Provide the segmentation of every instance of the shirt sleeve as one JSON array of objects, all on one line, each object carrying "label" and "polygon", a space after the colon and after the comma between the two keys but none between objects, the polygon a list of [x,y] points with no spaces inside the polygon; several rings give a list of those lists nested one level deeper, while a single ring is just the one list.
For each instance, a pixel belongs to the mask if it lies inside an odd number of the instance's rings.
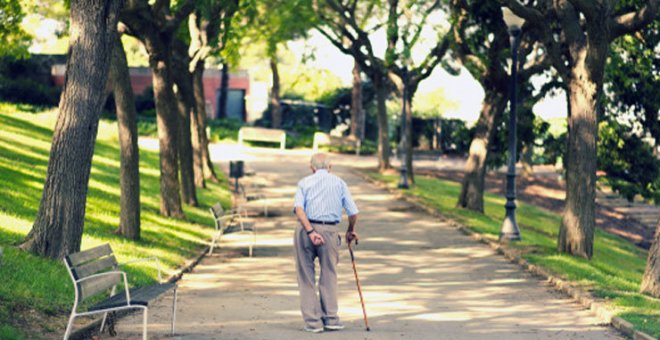
[{"label": "shirt sleeve", "polygon": [[342,205],[346,212],[348,216],[358,215],[359,211],[356,204],[355,203],[345,182],[343,182],[342,185]]},{"label": "shirt sleeve", "polygon": [[293,211],[295,214],[295,209],[296,207],[300,207],[304,209],[305,205],[304,195],[301,183],[299,181],[297,190],[294,199],[294,204]]}]

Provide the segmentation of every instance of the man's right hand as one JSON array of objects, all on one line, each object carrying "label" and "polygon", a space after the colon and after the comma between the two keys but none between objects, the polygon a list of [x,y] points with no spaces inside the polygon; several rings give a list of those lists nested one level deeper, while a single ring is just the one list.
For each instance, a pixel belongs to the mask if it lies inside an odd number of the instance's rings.
[{"label": "man's right hand", "polygon": [[323,238],[317,231],[314,231],[308,234],[308,235],[311,241],[315,246],[319,246],[324,244],[324,242],[325,242]]},{"label": "man's right hand", "polygon": [[358,234],[353,231],[347,231],[345,236],[346,240],[349,245],[354,241],[357,243],[359,239]]}]

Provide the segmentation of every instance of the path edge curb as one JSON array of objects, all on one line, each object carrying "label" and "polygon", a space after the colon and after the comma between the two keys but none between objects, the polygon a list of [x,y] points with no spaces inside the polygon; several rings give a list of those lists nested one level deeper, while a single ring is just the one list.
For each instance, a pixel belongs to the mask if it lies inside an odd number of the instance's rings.
[{"label": "path edge curb", "polygon": [[488,245],[511,262],[518,265],[526,271],[538,277],[546,280],[552,288],[567,295],[582,306],[600,319],[627,336],[634,340],[658,340],[658,339],[644,332],[634,329],[633,324],[614,314],[603,302],[601,302],[590,293],[580,288],[571,286],[571,283],[553,275],[544,269],[528,262],[513,251],[486,237],[481,233],[474,231],[450,218],[442,214],[435,208],[424,202],[418,198],[410,195],[406,195],[378,180],[371,177],[364,173],[364,170],[354,169],[350,170],[355,174],[382,189],[386,190],[398,199],[412,204],[428,213],[445,221],[451,226],[474,240]]},{"label": "path edge curb", "polygon": [[[203,249],[204,250],[192,259],[186,261],[183,266],[179,268],[176,272],[168,277],[166,281],[168,283],[173,283],[179,281],[185,273],[189,273],[207,255],[210,248],[207,244]],[[97,319],[86,324],[71,333],[69,339],[75,340],[80,339],[87,339],[92,338],[92,332],[96,331],[101,325],[102,318],[97,318]],[[136,311],[130,310],[122,311],[116,313],[117,320],[134,313]]]}]

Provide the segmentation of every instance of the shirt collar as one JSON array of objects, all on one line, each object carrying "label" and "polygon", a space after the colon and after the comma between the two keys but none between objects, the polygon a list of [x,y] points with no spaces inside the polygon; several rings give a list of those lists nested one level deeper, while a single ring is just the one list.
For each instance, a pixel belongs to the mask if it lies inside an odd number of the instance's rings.
[{"label": "shirt collar", "polygon": [[326,169],[319,169],[317,170],[316,170],[315,174],[327,174],[328,172],[328,170]]}]

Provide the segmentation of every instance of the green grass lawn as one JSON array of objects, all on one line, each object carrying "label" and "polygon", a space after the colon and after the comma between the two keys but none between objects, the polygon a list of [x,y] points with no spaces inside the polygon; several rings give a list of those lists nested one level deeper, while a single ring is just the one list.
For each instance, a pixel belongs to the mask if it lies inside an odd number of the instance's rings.
[{"label": "green grass lawn", "polygon": [[[521,250],[525,259],[581,286],[592,291],[593,295],[607,300],[612,309],[617,315],[634,324],[635,328],[660,338],[660,300],[638,293],[647,258],[647,252],[616,236],[597,230],[595,238],[594,255],[591,261],[558,253],[556,247],[561,215],[522,202],[518,202],[517,219],[523,240],[512,245]],[[456,208],[456,202],[460,192],[460,184],[428,177],[416,176],[416,186],[404,194],[418,196],[426,203],[438,209],[441,213],[474,230],[496,240],[504,217],[505,197],[485,193],[485,215],[462,209]],[[386,183],[394,189],[400,176],[368,173],[370,177]]]},{"label": "green grass lawn", "polygon": [[[0,261],[0,340],[41,337],[41,332],[53,332],[59,337],[63,333],[65,324],[41,322],[29,326],[28,322],[49,318],[67,317],[73,302],[73,286],[62,262],[38,257],[22,251],[17,248],[31,228],[38,209],[47,167],[52,130],[56,119],[56,109],[41,109],[30,106],[0,103],[0,247],[4,248],[4,256]],[[137,258],[154,256],[160,259],[165,278],[197,254],[209,241],[213,231],[213,221],[208,211],[209,206],[219,201],[226,207],[230,205],[230,192],[225,178],[218,184],[208,183],[209,189],[197,189],[200,207],[185,207],[186,221],[159,216],[159,160],[157,151],[140,150],[141,223],[142,239],[136,242],[127,240],[114,234],[119,222],[119,150],[116,123],[101,120],[89,184],[82,250],[110,242],[119,262],[126,262]],[[153,263],[134,264],[127,269],[131,285],[143,285],[157,280],[157,271]]]}]

